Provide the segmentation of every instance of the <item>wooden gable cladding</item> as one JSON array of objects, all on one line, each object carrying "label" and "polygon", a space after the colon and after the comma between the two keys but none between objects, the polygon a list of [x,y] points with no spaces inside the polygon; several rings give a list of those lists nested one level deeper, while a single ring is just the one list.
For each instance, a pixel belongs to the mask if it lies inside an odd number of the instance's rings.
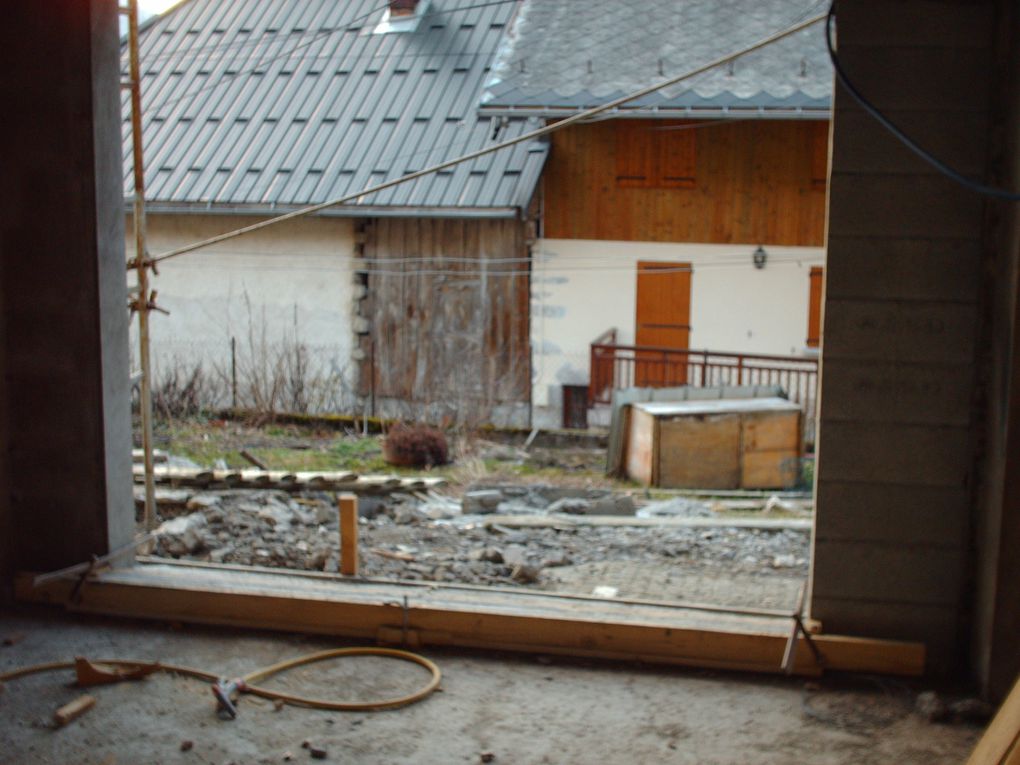
[{"label": "wooden gable cladding", "polygon": [[[817,192],[815,184],[819,123],[807,121],[757,120],[705,123],[693,129],[647,131],[653,145],[637,139],[628,123],[679,127],[686,123],[651,120],[609,120],[586,125],[575,125],[552,134],[552,149],[544,174],[544,235],[549,238],[760,244],[822,246],[824,231],[825,195]],[[694,171],[690,182],[655,187],[617,181],[623,169],[634,175],[655,156],[655,135],[675,138],[678,155],[693,157]],[[625,150],[635,153],[630,158],[620,156]],[[693,136],[688,144],[679,136]]]},{"label": "wooden gable cladding", "polygon": [[508,402],[527,402],[530,398],[529,302],[530,298],[529,270],[522,222],[514,220],[474,220],[381,218],[366,226],[364,253],[368,275],[368,300],[362,315],[368,319],[374,347],[368,353],[361,377],[361,392],[377,397],[441,406],[444,410],[487,421],[493,405]]}]

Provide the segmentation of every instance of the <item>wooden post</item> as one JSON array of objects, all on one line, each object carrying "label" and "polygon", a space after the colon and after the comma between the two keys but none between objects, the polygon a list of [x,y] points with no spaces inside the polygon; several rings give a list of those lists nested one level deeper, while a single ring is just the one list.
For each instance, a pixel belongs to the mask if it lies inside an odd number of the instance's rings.
[{"label": "wooden post", "polygon": [[358,524],[357,495],[347,493],[340,495],[338,500],[339,508],[340,546],[341,551],[340,560],[340,573],[346,576],[356,576],[358,572]]}]

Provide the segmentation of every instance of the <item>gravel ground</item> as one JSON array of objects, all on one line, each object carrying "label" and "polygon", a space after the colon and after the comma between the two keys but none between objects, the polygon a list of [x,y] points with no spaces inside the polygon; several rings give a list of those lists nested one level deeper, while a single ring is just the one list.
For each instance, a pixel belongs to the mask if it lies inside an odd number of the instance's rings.
[{"label": "gravel ground", "polygon": [[[577,524],[566,528],[542,527],[511,528],[489,522],[487,514],[461,515],[459,502],[447,497],[422,498],[399,494],[361,500],[360,571],[362,576],[483,585],[524,586],[589,594],[598,586],[615,588],[617,597],[698,599],[712,578],[767,586],[775,579],[772,598],[785,602],[794,600],[786,583],[802,581],[807,576],[810,536],[809,530],[648,526],[640,527],[587,525],[577,516],[560,516]],[[335,572],[339,565],[338,517],[333,496],[323,493],[290,494],[265,490],[233,490],[201,493],[177,492],[175,505],[161,503],[162,514],[172,517],[163,526],[156,552],[160,556],[227,563]],[[639,515],[703,516],[712,514],[704,504],[678,500],[637,509]],[[511,504],[500,503],[501,510],[528,510],[527,497],[518,495]],[[533,516],[549,515],[546,508],[531,506]],[[758,602],[754,593],[736,600]],[[584,499],[571,499],[574,507]]]}]

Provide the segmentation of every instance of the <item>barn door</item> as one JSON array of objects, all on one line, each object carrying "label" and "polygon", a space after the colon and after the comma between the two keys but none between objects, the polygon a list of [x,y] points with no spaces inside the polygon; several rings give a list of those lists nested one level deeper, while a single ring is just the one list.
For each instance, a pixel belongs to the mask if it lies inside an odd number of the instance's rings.
[{"label": "barn door", "polygon": [[[687,263],[639,261],[637,279],[636,346],[686,350],[689,346],[690,322],[691,266]],[[637,351],[635,366],[635,384],[639,386],[661,387],[685,384],[688,378],[686,357],[651,351]]]}]

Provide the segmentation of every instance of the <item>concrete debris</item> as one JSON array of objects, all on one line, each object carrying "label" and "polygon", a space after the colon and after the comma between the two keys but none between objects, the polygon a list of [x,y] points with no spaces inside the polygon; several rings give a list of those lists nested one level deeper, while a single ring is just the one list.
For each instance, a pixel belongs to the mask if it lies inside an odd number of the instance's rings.
[{"label": "concrete debris", "polygon": [[[431,490],[407,493],[396,491],[365,504],[359,525],[362,554],[359,571],[368,577],[485,585],[554,587],[561,574],[547,576],[542,572],[614,561],[672,568],[682,559],[684,568],[760,575],[794,576],[807,574],[809,530],[805,529],[713,527],[677,525],[609,526],[586,522],[583,517],[605,509],[634,513],[633,497],[603,489],[491,485],[472,487],[464,496],[464,506],[475,511],[460,513],[460,499]],[[272,489],[233,489],[215,490],[199,489],[186,500],[187,514],[166,518],[160,527],[156,555],[226,564],[253,565],[335,573],[339,568],[338,512],[334,493],[315,490],[288,492]],[[545,516],[554,522],[514,528],[486,522],[491,510],[509,503],[528,509],[523,515]],[[649,504],[641,510],[649,517],[702,516],[705,506],[690,500],[676,499]]]},{"label": "concrete debris", "polygon": [[172,557],[193,554],[203,549],[204,545],[204,537],[201,530],[208,525],[206,517],[201,511],[186,516],[182,516],[166,521],[158,527],[156,531],[160,548]]},{"label": "concrete debris", "polygon": [[949,704],[949,710],[956,719],[966,722],[981,724],[988,722],[993,715],[995,710],[993,706],[977,698],[966,698]]},{"label": "concrete debris", "polygon": [[478,490],[465,492],[462,502],[462,509],[465,514],[486,514],[496,512],[500,504],[503,500],[503,494],[497,490]]},{"label": "concrete debris", "polygon": [[942,722],[948,720],[951,715],[949,707],[935,691],[926,691],[918,695],[915,704],[915,711],[923,718],[931,722]]},{"label": "concrete debris", "polygon": [[511,579],[521,584],[532,584],[539,581],[541,571],[539,567],[525,564],[520,564],[513,567],[511,574]]},{"label": "concrete debris", "polygon": [[668,500],[651,502],[646,504],[636,511],[636,516],[640,518],[673,517],[682,517],[686,518],[697,517],[712,517],[714,513],[707,503],[692,499],[681,497],[677,497]]},{"label": "concrete debris", "polygon": [[553,502],[546,510],[550,513],[559,513],[576,514],[580,515],[587,514],[591,507],[591,502],[583,498],[571,497],[564,497]]},{"label": "concrete debris", "polygon": [[783,511],[789,513],[795,513],[801,510],[800,506],[783,500],[778,495],[773,495],[766,502],[763,509],[763,513],[768,514],[778,511]]}]

